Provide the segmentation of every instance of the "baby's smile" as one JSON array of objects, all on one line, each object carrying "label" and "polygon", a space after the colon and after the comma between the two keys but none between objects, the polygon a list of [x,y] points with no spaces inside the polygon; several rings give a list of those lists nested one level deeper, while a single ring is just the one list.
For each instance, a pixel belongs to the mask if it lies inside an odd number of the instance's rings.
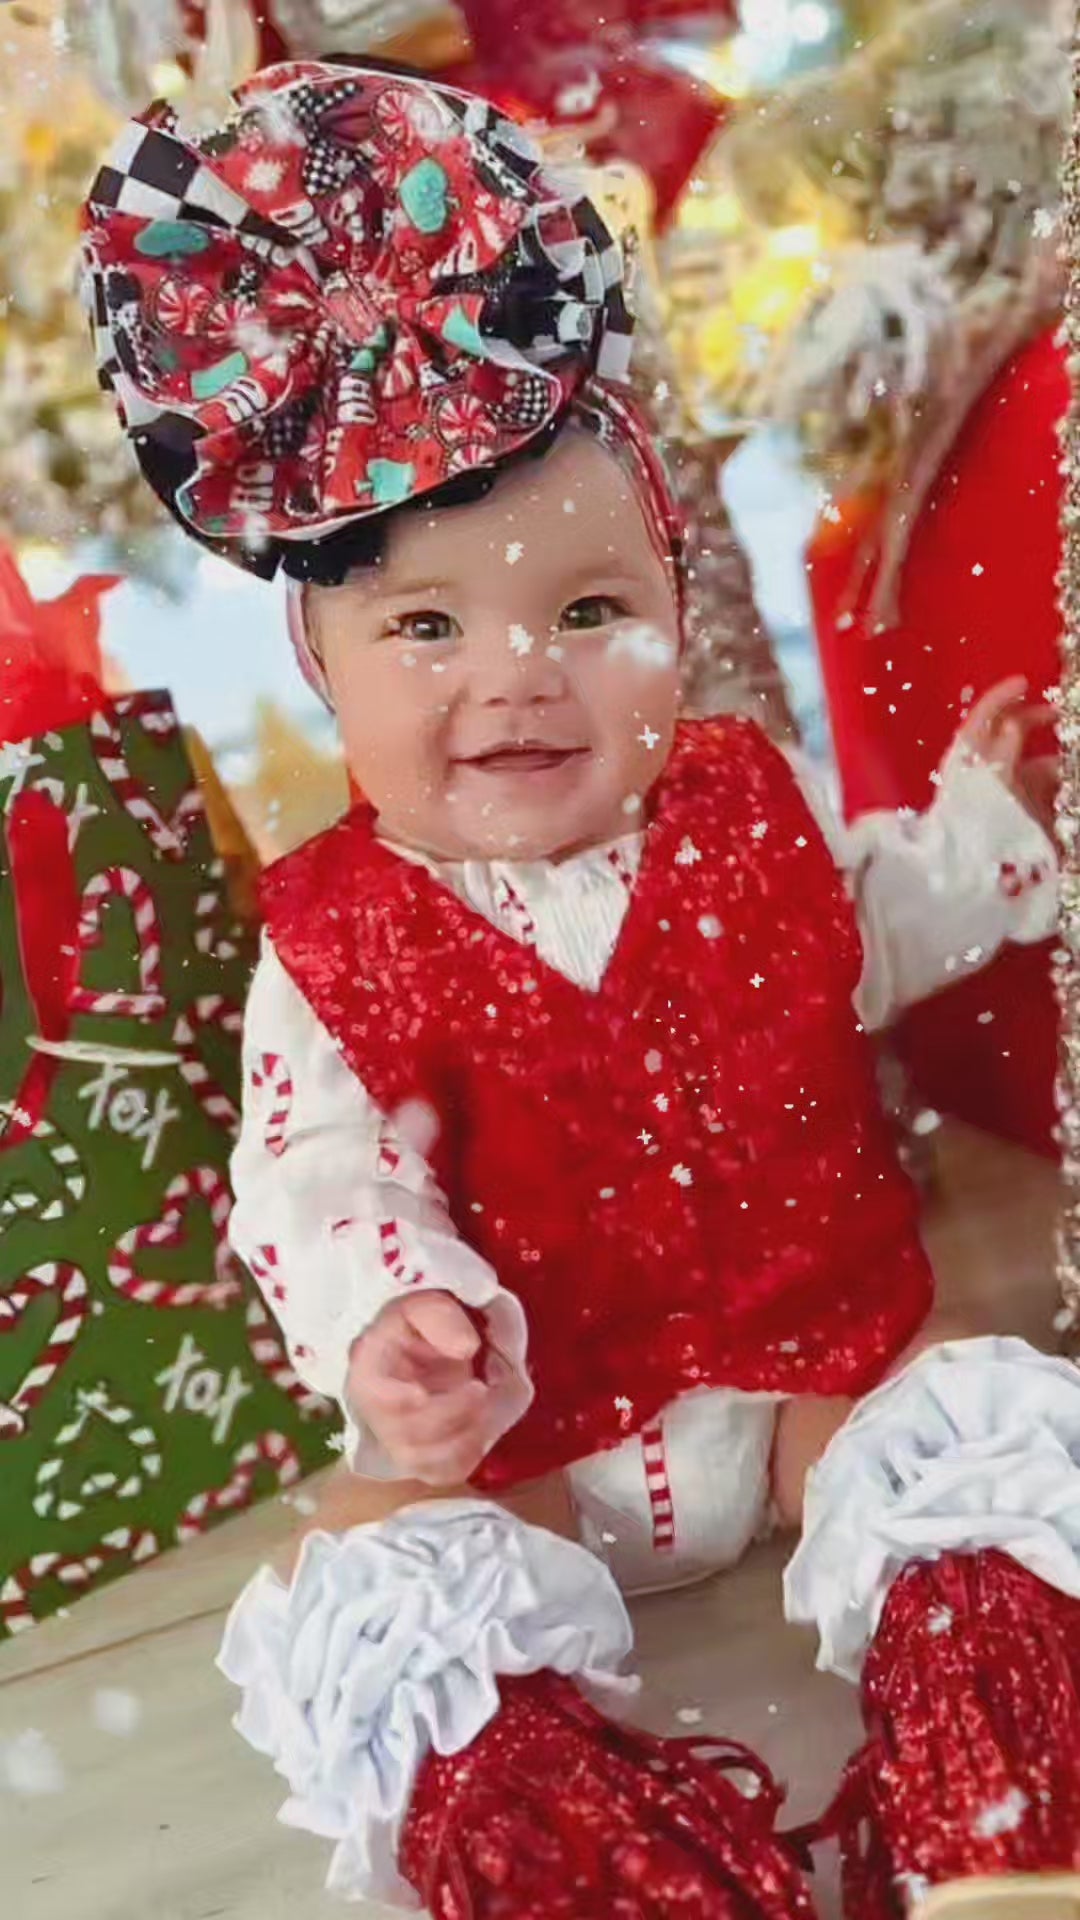
[{"label": "baby's smile", "polygon": [[[396,522],[383,560],[311,602],[351,773],[379,817],[381,834],[394,843],[448,859],[556,859],[625,834],[642,819],[646,797],[663,770],[674,729],[679,687],[678,618],[671,577],[652,543],[634,487],[616,459],[584,433],[568,432],[539,466],[508,471],[485,499]],[[567,520],[566,497],[577,497],[581,509]],[[530,641],[537,633],[558,636],[544,648]]]}]

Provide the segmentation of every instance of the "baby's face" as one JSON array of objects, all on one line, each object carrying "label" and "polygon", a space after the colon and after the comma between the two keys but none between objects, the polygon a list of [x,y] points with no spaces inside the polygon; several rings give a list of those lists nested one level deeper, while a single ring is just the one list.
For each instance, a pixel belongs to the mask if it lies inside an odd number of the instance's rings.
[{"label": "baby's face", "polygon": [[655,552],[632,484],[615,459],[584,432],[570,431],[546,457],[505,474],[485,501],[398,517],[381,566],[355,574],[340,588],[308,589],[307,614],[324,661],[350,771],[377,813],[384,836],[443,858],[553,859],[636,828],[670,750],[678,702],[678,622],[670,570]]}]

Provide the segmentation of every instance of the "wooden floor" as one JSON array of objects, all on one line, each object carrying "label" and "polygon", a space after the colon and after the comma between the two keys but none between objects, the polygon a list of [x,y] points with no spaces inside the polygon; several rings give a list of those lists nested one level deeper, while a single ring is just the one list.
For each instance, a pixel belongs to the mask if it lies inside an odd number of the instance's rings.
[{"label": "wooden floor", "polygon": [[[252,1568],[291,1530],[296,1516],[276,1501],[148,1567],[0,1650],[0,1911],[6,1920],[324,1920],[343,1910],[321,1893],[326,1847],[275,1825],[280,1783],[229,1729],[234,1695],[212,1665],[225,1610]],[[686,1731],[679,1711],[701,1712],[703,1727],[747,1740],[792,1784],[792,1810],[797,1816],[819,1808],[858,1735],[853,1700],[846,1686],[814,1674],[808,1639],[782,1625],[778,1596],[784,1545],[776,1542],[755,1552],[737,1572],[695,1590],[642,1603],[636,1608],[640,1661],[647,1685],[644,1716],[656,1730]],[[996,1330],[1019,1332],[1047,1346],[1054,1305],[1050,1252],[1057,1177],[1049,1165],[958,1128],[941,1139],[942,1193],[929,1212],[928,1234],[944,1298]],[[4,1786],[3,1754],[31,1729],[44,1736],[64,1771],[60,1790],[29,1795]],[[123,1736],[101,1730],[99,1694],[109,1689],[133,1696],[141,1716],[137,1730]],[[836,1910],[827,1874],[820,1885],[823,1916]]]}]

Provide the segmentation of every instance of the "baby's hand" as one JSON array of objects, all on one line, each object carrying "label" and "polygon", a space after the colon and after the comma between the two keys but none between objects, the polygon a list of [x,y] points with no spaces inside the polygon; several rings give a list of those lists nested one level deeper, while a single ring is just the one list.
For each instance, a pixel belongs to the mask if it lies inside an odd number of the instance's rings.
[{"label": "baby's hand", "polygon": [[1029,685],[1023,676],[1014,676],[997,683],[976,703],[958,733],[958,744],[970,757],[990,766],[1050,836],[1053,832],[1058,766],[1057,756],[1023,758],[1029,735],[1056,723],[1056,712],[1050,705],[1025,703]]},{"label": "baby's hand", "polygon": [[475,1375],[473,1364],[482,1342],[464,1309],[449,1293],[428,1290],[388,1305],[353,1348],[345,1394],[358,1419],[370,1430],[402,1473],[435,1487],[460,1485],[474,1472],[491,1444],[489,1413],[490,1387]]}]

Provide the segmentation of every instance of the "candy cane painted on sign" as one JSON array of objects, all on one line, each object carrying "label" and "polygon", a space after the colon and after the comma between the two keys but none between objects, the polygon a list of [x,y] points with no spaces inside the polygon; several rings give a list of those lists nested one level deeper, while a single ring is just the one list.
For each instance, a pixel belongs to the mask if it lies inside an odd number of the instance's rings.
[{"label": "candy cane painted on sign", "polygon": [[167,820],[127,763],[117,719],[128,718],[137,721],[145,733],[167,740],[177,733],[177,716],[167,698],[155,700],[154,696],[141,695],[115,701],[112,711],[101,711],[91,718],[89,735],[102,772],[129,817],[137,823],[160,855],[177,861],[185,858],[194,825],[204,816],[202,796],[194,785],[185,791],[172,815]]},{"label": "candy cane painted on sign", "polygon": [[270,1098],[268,1114],[265,1123],[263,1141],[266,1151],[277,1157],[285,1152],[287,1145],[287,1128],[291,1113],[294,1091],[294,1084],[291,1069],[283,1057],[275,1053],[265,1052],[259,1055],[250,1075],[251,1087],[256,1094],[262,1095],[268,1090]]},{"label": "candy cane painted on sign", "polygon": [[278,1432],[267,1432],[242,1446],[235,1455],[229,1479],[221,1486],[198,1494],[191,1500],[178,1521],[175,1535],[178,1544],[183,1544],[202,1533],[214,1520],[224,1513],[246,1507],[252,1501],[256,1474],[260,1466],[268,1466],[274,1473],[281,1488],[296,1483],[301,1474],[300,1460],[291,1443]]},{"label": "candy cane painted on sign", "polygon": [[150,1531],[123,1527],[106,1534],[98,1545],[81,1557],[65,1555],[55,1551],[38,1554],[6,1578],[0,1586],[0,1624],[12,1636],[36,1624],[30,1601],[35,1590],[46,1580],[55,1580],[71,1590],[86,1590],[107,1565],[123,1559],[137,1566],[159,1552],[158,1538]]},{"label": "candy cane painted on sign", "polygon": [[[75,1210],[86,1196],[86,1177],[77,1150],[51,1123],[40,1117],[12,1148],[6,1148],[3,1139],[3,1125],[11,1116],[11,1107],[0,1107],[0,1224],[0,1236],[18,1219],[29,1218],[44,1223],[59,1220]],[[39,1167],[43,1157],[51,1169],[51,1193],[44,1191],[45,1181],[21,1166],[28,1157],[28,1143],[38,1143],[29,1150],[37,1156]],[[3,1184],[7,1175],[9,1182],[5,1192]]]},{"label": "candy cane painted on sign", "polygon": [[214,884],[198,896],[196,903],[194,943],[200,953],[219,960],[229,960],[239,956],[244,929],[242,924],[233,917],[226,919],[228,912],[224,861],[216,858],[207,869],[209,878]]},{"label": "candy cane painted on sign", "polygon": [[291,1363],[276,1325],[261,1300],[254,1298],[249,1301],[246,1313],[248,1343],[253,1359],[275,1386],[290,1397],[305,1415],[326,1417],[334,1412],[333,1403],[307,1387],[298,1377]]},{"label": "candy cane painted on sign", "polygon": [[[125,1298],[144,1305],[170,1309],[204,1306],[222,1310],[241,1295],[242,1285],[226,1235],[232,1200],[225,1176],[217,1169],[203,1166],[176,1177],[167,1188],[161,1215],[154,1221],[135,1225],[119,1238],[108,1265],[108,1280]],[[182,1247],[185,1243],[184,1220],[187,1209],[201,1201],[209,1212],[215,1240],[215,1277],[214,1281],[174,1282],[149,1277],[137,1271],[136,1256],[145,1249]]]},{"label": "candy cane painted on sign", "polygon": [[0,1402],[0,1439],[16,1438],[26,1431],[29,1418],[68,1359],[86,1321],[89,1308],[88,1284],[82,1270],[68,1262],[59,1261],[39,1265],[23,1275],[8,1292],[0,1293],[0,1336],[18,1329],[31,1303],[42,1296],[57,1299],[58,1317],[42,1348],[10,1400]]},{"label": "candy cane painted on sign", "polygon": [[[61,1522],[81,1516],[90,1501],[107,1495],[120,1500],[135,1498],[143,1492],[147,1481],[160,1479],[163,1461],[157,1436],[130,1408],[111,1399],[104,1382],[76,1394],[76,1414],[55,1435],[53,1454],[38,1467],[32,1506],[39,1518],[46,1518],[54,1512]],[[92,1418],[101,1418],[124,1438],[138,1461],[133,1470],[123,1475],[113,1469],[103,1469],[85,1476],[74,1497],[63,1494],[61,1483],[67,1450],[78,1444]]]},{"label": "candy cane painted on sign", "polygon": [[78,932],[80,957],[100,943],[103,903],[111,897],[122,898],[131,906],[138,946],[139,993],[87,989],[79,979],[70,991],[69,1002],[71,1010],[142,1019],[155,1018],[166,1010],[161,977],[161,934],[154,897],[147,883],[131,868],[113,866],[92,877],[83,894]]},{"label": "candy cane painted on sign", "polygon": [[220,995],[199,996],[178,1018],[173,1031],[173,1040],[180,1053],[180,1072],[202,1109],[210,1119],[230,1133],[236,1133],[240,1117],[235,1104],[214,1079],[201,1048],[201,1035],[215,1030],[231,1037],[240,1037],[243,1025],[242,1008]]}]

